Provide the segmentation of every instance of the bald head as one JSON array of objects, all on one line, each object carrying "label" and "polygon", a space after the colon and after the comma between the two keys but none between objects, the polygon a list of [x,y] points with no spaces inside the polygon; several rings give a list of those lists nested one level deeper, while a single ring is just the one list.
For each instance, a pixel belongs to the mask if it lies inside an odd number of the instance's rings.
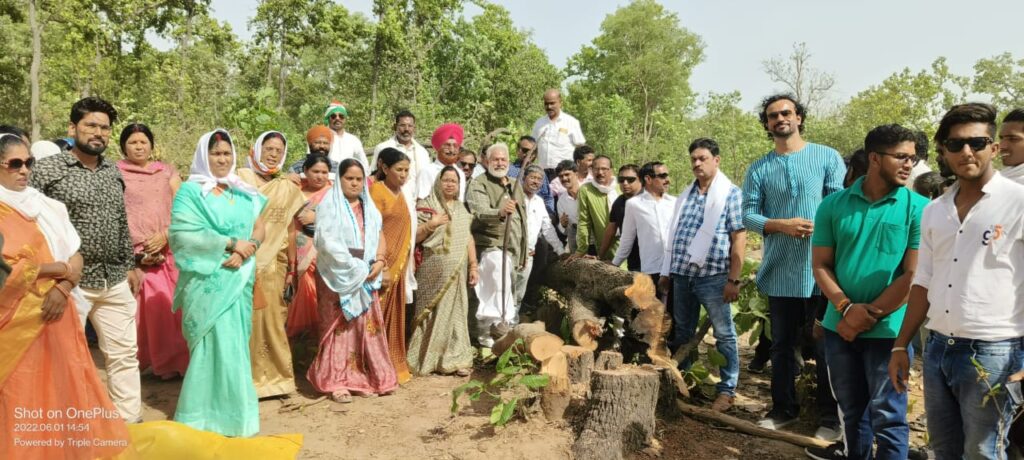
[{"label": "bald head", "polygon": [[551,120],[556,119],[559,115],[561,111],[561,95],[559,89],[551,88],[544,92],[543,99],[546,113]]}]

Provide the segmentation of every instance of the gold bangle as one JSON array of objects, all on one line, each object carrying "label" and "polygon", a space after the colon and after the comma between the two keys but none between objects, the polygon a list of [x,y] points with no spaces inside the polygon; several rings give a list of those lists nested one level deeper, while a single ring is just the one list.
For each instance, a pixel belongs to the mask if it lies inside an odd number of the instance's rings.
[{"label": "gold bangle", "polygon": [[70,292],[67,288],[63,287],[59,282],[55,283],[53,287],[63,294],[63,295],[66,299],[70,297]]}]

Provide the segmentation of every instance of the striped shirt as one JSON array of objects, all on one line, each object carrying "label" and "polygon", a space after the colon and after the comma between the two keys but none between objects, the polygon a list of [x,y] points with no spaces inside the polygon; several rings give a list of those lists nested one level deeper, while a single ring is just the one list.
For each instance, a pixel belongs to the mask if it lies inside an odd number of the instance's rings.
[{"label": "striped shirt", "polygon": [[756,280],[759,290],[768,296],[806,298],[820,292],[815,284],[811,268],[811,238],[794,238],[780,232],[764,235],[764,228],[767,221],[773,219],[803,218],[812,221],[823,197],[842,189],[846,168],[838,152],[829,147],[808,142],[802,150],[782,156],[774,151],[768,153],[750,166],[743,182],[743,222],[746,229],[756,232],[764,236],[763,258]]}]

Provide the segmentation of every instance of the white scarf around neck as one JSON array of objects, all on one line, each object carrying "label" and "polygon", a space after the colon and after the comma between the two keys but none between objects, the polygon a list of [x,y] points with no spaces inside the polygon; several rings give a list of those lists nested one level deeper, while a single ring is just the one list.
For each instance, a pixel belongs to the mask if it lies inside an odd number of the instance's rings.
[{"label": "white scarf around neck", "polygon": [[237,160],[233,140],[231,141],[232,157],[232,164],[227,176],[219,178],[213,176],[209,166],[209,140],[216,133],[220,133],[230,140],[230,136],[226,130],[218,128],[201,136],[196,147],[188,181],[199,184],[203,195],[207,195],[220,184],[224,184],[235,189],[254,197],[260,193],[256,188],[248,184],[235,174]]},{"label": "white scarf around neck", "polygon": [[[703,268],[715,236],[715,232],[725,207],[733,184],[729,178],[719,169],[715,175],[708,189],[704,205],[704,215],[701,225],[693,239],[687,247],[686,251],[689,256],[689,262]],[[695,180],[680,196],[677,200],[677,213],[688,205],[689,198],[694,189],[699,187],[699,182]]]}]

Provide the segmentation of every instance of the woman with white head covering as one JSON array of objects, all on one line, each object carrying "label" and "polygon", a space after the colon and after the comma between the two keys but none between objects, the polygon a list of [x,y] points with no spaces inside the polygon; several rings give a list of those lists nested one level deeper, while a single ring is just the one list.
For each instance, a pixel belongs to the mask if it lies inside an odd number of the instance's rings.
[{"label": "woman with white head covering", "polygon": [[[71,224],[65,205],[28,186],[30,174],[35,162],[26,143],[18,136],[0,133],[0,232],[5,236],[1,258],[12,271],[0,290],[0,421],[0,429],[7,433],[18,433],[17,424],[44,422],[43,414],[36,417],[17,413],[18,408],[30,408],[33,413],[44,414],[48,429],[36,432],[20,432],[17,438],[8,436],[0,444],[0,458],[37,459],[114,457],[122,451],[129,440],[126,426],[99,379],[83,334],[72,291],[80,280],[83,261],[79,252],[80,238]],[[103,439],[103,445],[88,442],[56,445],[52,439],[92,440]],[[102,410],[102,417],[78,418],[72,414]],[[72,431],[68,427],[73,425],[82,429]]]},{"label": "woman with white head covering", "polygon": [[317,391],[327,394],[336,402],[351,402],[351,395],[389,394],[397,388],[397,374],[390,358],[378,291],[381,286],[381,274],[385,267],[385,246],[382,233],[382,217],[369,194],[364,169],[359,161],[351,158],[341,161],[338,172],[338,179],[318,208],[314,244],[318,253],[317,267],[319,274],[317,288],[320,324],[318,354],[308,370],[307,378]]},{"label": "woman with white head covering", "polygon": [[259,217],[267,200],[254,188],[235,175],[235,153],[230,136],[225,130],[219,129],[203,135],[198,142],[189,177],[176,194],[172,208],[169,241],[180,274],[174,298],[174,309],[183,311],[182,331],[190,350],[190,360],[179,398],[175,419],[194,428],[215,432],[229,436],[251,436],[259,431],[258,401],[253,383],[249,354],[249,340],[251,332],[256,251],[264,237],[264,227]]},{"label": "woman with white head covering", "polygon": [[[287,143],[282,133],[268,130],[258,137],[247,159],[249,167],[238,171],[239,178],[257,188],[268,200],[260,219],[266,224],[265,238],[256,253],[256,277],[253,308],[253,326],[250,347],[254,381],[258,397],[263,398],[294,393],[296,388],[290,348],[285,327],[287,305],[296,286],[297,256],[294,242],[297,229],[293,219],[306,202],[300,187],[282,174],[287,154]],[[286,288],[290,288],[289,299],[284,298]]]}]

